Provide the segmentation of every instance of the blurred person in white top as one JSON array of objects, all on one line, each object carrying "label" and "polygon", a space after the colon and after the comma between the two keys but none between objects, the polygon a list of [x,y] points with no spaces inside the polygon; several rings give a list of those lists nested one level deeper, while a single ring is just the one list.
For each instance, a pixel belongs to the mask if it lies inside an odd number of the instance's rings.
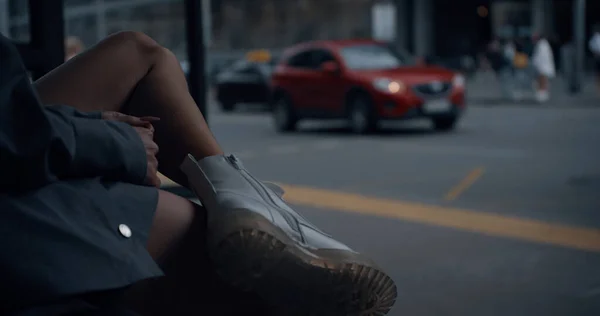
[{"label": "blurred person in white top", "polygon": [[593,53],[594,57],[595,65],[594,64],[597,83],[598,90],[600,93],[600,24],[596,24],[594,28],[593,34],[589,42],[589,48],[592,53]]},{"label": "blurred person in white top", "polygon": [[535,46],[534,47],[532,59],[533,66],[536,72],[536,92],[535,97],[538,102],[545,102],[549,100],[550,96],[550,87],[549,80],[556,76],[555,60],[551,46],[546,38],[537,33],[532,37]]}]

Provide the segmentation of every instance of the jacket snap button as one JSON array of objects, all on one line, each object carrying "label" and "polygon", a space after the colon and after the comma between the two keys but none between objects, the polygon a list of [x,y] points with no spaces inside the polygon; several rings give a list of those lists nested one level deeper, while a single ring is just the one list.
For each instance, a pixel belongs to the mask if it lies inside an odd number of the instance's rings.
[{"label": "jacket snap button", "polygon": [[119,227],[119,231],[123,237],[129,238],[132,236],[132,232],[130,228],[126,225],[124,224],[120,224]]}]

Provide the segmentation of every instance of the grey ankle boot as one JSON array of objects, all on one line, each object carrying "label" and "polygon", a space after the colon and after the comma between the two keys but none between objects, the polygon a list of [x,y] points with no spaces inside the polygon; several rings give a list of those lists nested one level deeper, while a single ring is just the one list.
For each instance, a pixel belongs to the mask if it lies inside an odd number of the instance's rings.
[{"label": "grey ankle boot", "polygon": [[237,287],[255,292],[273,306],[302,315],[344,316],[351,315],[386,315],[394,303],[397,295],[395,283],[371,261],[316,227],[286,204],[282,198],[283,190],[276,185],[259,181],[249,173],[235,156],[218,155],[205,158],[199,161],[188,155],[180,168],[187,176],[190,186],[208,211],[208,247],[213,264],[222,278]]}]

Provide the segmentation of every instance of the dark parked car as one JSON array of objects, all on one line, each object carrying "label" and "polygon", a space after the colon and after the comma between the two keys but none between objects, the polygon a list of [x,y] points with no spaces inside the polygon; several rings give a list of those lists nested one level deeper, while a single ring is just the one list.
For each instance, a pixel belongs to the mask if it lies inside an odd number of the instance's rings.
[{"label": "dark parked car", "polygon": [[216,98],[220,105],[223,111],[233,111],[238,103],[259,103],[267,105],[271,94],[270,82],[271,76],[275,66],[276,61],[273,57],[266,61],[252,61],[245,59],[239,60],[229,67],[226,68],[217,75],[214,84]]}]

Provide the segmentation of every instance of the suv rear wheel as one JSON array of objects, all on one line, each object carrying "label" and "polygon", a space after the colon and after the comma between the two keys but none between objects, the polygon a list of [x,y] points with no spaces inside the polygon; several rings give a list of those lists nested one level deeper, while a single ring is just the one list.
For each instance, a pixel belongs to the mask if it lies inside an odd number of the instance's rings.
[{"label": "suv rear wheel", "polygon": [[350,97],[349,102],[348,118],[351,130],[357,134],[365,134],[373,131],[377,129],[378,122],[375,113],[371,99],[366,93],[357,93]]},{"label": "suv rear wheel", "polygon": [[450,116],[446,117],[434,118],[433,121],[434,129],[441,131],[449,131],[454,129],[456,125],[457,121],[457,117],[455,116]]},{"label": "suv rear wheel", "polygon": [[298,119],[293,109],[293,105],[288,97],[282,94],[281,94],[274,100],[272,112],[274,125],[277,131],[282,132],[287,132],[295,130],[297,123]]}]

